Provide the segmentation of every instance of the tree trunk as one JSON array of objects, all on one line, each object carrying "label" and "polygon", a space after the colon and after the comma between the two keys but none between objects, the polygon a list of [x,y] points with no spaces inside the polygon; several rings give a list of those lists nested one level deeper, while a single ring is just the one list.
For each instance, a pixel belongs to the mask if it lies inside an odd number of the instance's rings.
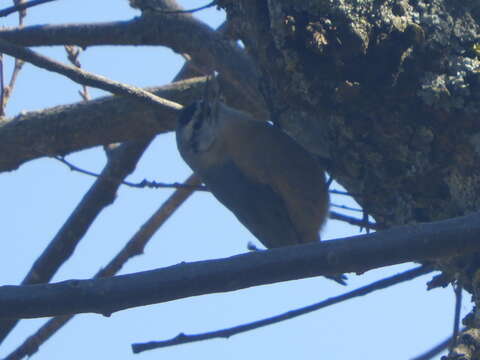
[{"label": "tree trunk", "polygon": [[[357,202],[383,227],[436,220],[467,214],[480,208],[480,129],[478,117],[480,110],[480,4],[476,1],[450,1],[446,0],[416,1],[373,0],[365,1],[330,0],[303,1],[277,0],[273,1],[225,0],[218,3],[226,9],[232,32],[242,40],[250,56],[255,60],[260,72],[260,90],[265,98],[274,121],[322,161],[330,174],[351,193]],[[462,278],[465,288],[471,290],[471,278],[476,267],[472,259],[456,261],[454,270],[443,264],[452,279],[454,271],[465,270]]]}]

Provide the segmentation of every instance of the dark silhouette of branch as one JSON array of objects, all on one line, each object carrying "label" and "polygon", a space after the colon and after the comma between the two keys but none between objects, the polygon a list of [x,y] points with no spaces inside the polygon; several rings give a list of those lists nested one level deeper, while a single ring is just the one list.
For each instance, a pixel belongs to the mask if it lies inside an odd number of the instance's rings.
[{"label": "dark silhouette of branch", "polygon": [[239,255],[230,258],[178,264],[170,267],[126,275],[92,280],[71,280],[59,283],[17,286],[5,286],[0,289],[0,318],[30,318],[92,312],[109,316],[113,312],[133,307],[165,302],[187,297],[212,293],[232,291],[254,286],[317,276],[328,276],[351,272],[361,273],[379,267],[407,262],[458,256],[480,250],[480,214],[476,213],[467,216],[436,222],[399,227],[371,234],[349,237],[330,241],[278,248]]},{"label": "dark silhouette of branch", "polygon": [[352,194],[346,191],[344,191],[333,189],[331,189],[328,191],[332,194],[343,195],[351,197],[356,196],[356,194]]},{"label": "dark silhouette of branch", "polygon": [[[176,113],[169,110],[154,109],[128,97],[114,96],[108,96],[91,101],[56,107],[40,111],[25,113],[11,119],[0,119],[0,171],[13,170],[26,161],[41,157],[68,153],[99,145],[144,138],[163,132],[170,131],[175,127]],[[189,103],[202,96],[205,77],[191,79],[180,81],[161,87],[146,89],[159,96],[168,98],[180,103]]]},{"label": "dark silhouette of branch", "polygon": [[[167,183],[151,181],[145,179],[137,183],[126,181],[122,181],[122,184],[134,188],[173,188],[177,189],[184,188],[188,188],[197,191],[209,191],[204,185],[188,185],[177,183]],[[336,220],[348,223],[355,226],[365,226],[364,220],[355,218],[342,214],[336,212],[330,211],[329,217]],[[99,174],[81,168],[73,164],[61,156],[55,156],[54,158],[64,164],[72,170],[93,177],[99,177]],[[371,229],[378,230],[381,228],[376,224],[368,222],[368,227]]]},{"label": "dark silhouette of branch", "polygon": [[[186,187],[175,191],[147,221],[140,228],[120,251],[105,267],[98,271],[94,278],[108,277],[116,274],[123,266],[126,262],[135,256],[142,254],[145,246],[155,233],[168,219],[188,198],[193,193],[193,189],[188,189],[187,186],[192,187],[201,183],[196,176],[192,175],[183,183]],[[74,315],[68,315],[66,316],[61,316],[51,319],[32,335],[25,340],[20,346],[7,356],[4,360],[19,360],[27,356],[30,356],[37,352],[40,345],[47,341],[53,334],[74,317]]]},{"label": "dark silhouette of branch", "polygon": [[140,101],[155,108],[159,108],[163,110],[168,109],[175,111],[181,110],[183,106],[174,102],[160,97],[154,94],[137,87],[126,85],[86,71],[78,67],[63,64],[47,57],[39,54],[29,49],[12,44],[0,39],[0,51],[4,53],[30,63],[43,69],[61,74],[67,77],[73,81],[83,85],[99,88],[117,95],[131,96]]},{"label": "dark silhouette of branch", "polygon": [[[185,188],[190,189],[196,191],[208,191],[207,187],[200,185],[190,185],[183,183],[166,183],[153,181],[149,181],[145,179],[140,182],[135,183],[128,181],[122,181],[122,184],[133,188],[155,188],[153,189],[161,188],[176,189]],[[67,166],[70,170],[78,172],[82,174],[97,178],[101,176],[100,174],[87,170],[81,168],[77,166],[65,159],[65,157],[59,156],[55,156],[54,158],[63,164]]]},{"label": "dark silhouette of branch", "polygon": [[330,206],[346,210],[350,211],[359,212],[363,212],[363,210],[358,208],[354,208],[344,205],[331,204]]},{"label": "dark silhouette of branch", "polygon": [[452,341],[450,345],[450,350],[451,350],[457,345],[456,342],[460,329],[460,319],[462,300],[462,294],[463,288],[457,283],[452,283],[455,294],[455,306],[454,317],[453,328]]},{"label": "dark silhouette of branch", "polygon": [[207,9],[208,8],[215,6],[217,2],[217,0],[215,0],[205,5],[190,9],[172,10],[157,10],[160,12],[166,14],[179,14],[192,13]]},{"label": "dark silhouette of branch", "polygon": [[452,341],[452,337],[450,336],[426,352],[411,359],[409,360],[430,360],[444,351],[448,348]]},{"label": "dark silhouette of branch", "polygon": [[[86,194],[44,251],[37,259],[21,284],[36,284],[49,282],[59,268],[73,253],[76,247],[100,212],[114,201],[118,189],[122,182],[135,168],[137,162],[152,139],[126,143],[113,150],[107,164],[98,178]],[[17,322],[16,318],[0,321],[0,342],[2,342]]]},{"label": "dark silhouette of branch", "polygon": [[[134,188],[182,188],[189,188],[196,191],[209,191],[205,186],[201,185],[194,185],[196,186],[182,184],[178,183],[165,183],[161,182],[151,181],[145,179],[140,182],[136,183],[126,181],[122,181],[122,184]],[[341,221],[346,222],[352,225],[359,226],[365,226],[365,222],[363,219],[359,219],[355,218],[342,214],[336,212],[330,211],[329,216],[330,218]],[[87,170],[83,169],[73,164],[67,160],[63,157],[59,156],[55,156],[54,158],[69,167],[72,171],[76,171],[83,174],[94,177],[98,177],[101,175]],[[377,230],[381,228],[376,224],[368,222],[368,227],[371,229]],[[342,206],[336,206],[342,208]],[[334,204],[331,206],[335,206]]]},{"label": "dark silhouette of branch", "polygon": [[46,3],[51,2],[56,0],[30,0],[32,1],[17,4],[13,6],[0,10],[0,17],[8,16],[9,15],[13,13],[21,11],[26,9],[32,7]]},{"label": "dark silhouette of branch", "polygon": [[165,46],[180,54],[189,54],[197,67],[204,69],[209,73],[217,71],[231,84],[238,90],[249,104],[250,112],[266,114],[262,98],[256,87],[258,77],[255,66],[242,49],[231,44],[229,40],[189,14],[164,14],[160,12],[153,12],[147,16],[142,16],[129,21],[123,21],[89,24],[72,24],[41,26],[32,26],[21,29],[8,29],[0,31],[0,38],[22,46],[77,45],[81,47],[86,47],[98,45],[156,45]]},{"label": "dark silhouette of branch", "polygon": [[[364,227],[366,225],[364,219],[360,219],[348,216],[334,211],[330,211],[328,216],[332,219],[342,221],[350,224],[356,226]],[[384,229],[382,227],[377,224],[369,222],[368,222],[367,226],[371,229],[378,230]]]},{"label": "dark silhouette of branch", "polygon": [[[200,185],[199,179],[192,175],[184,184],[183,189],[177,190],[145,224],[141,228],[132,238],[127,244],[111,261],[108,265],[97,273],[95,277],[104,277],[111,276],[118,272],[126,261],[137,254],[141,253],[145,245],[154,233],[168,218],[193,192],[193,187]],[[9,355],[9,359],[18,359],[23,357],[23,354],[32,354],[37,351],[40,344],[49,339],[53,334],[74,316],[62,316],[50,320],[33,335],[28,338],[22,345]],[[190,62],[186,62],[179,73],[175,76],[174,81],[181,85],[190,83],[196,79],[181,81],[185,76],[193,73],[189,69],[195,66]],[[109,161],[114,161],[117,156],[117,151],[112,151],[109,156]],[[181,92],[177,96],[181,96],[185,92]],[[132,108],[128,105],[126,109],[130,110]],[[170,88],[176,84],[173,84],[166,87]],[[219,31],[223,31],[223,25]],[[126,166],[130,166],[127,161]],[[122,159],[116,159],[122,162]],[[116,99],[110,99],[116,101]]]},{"label": "dark silhouette of branch", "polygon": [[[79,62],[79,57],[82,51],[81,47],[75,46],[65,45],[64,48],[67,54],[67,57],[71,64],[76,67],[80,68],[82,67],[80,61]],[[91,100],[91,98],[86,85],[82,85],[82,89],[78,91],[79,94],[83,100],[83,101],[87,101]]]},{"label": "dark silhouette of branch", "polygon": [[138,353],[149,350],[210,339],[217,338],[228,338],[235,335],[294,318],[356,297],[365,295],[415,278],[428,273],[433,270],[425,266],[421,266],[375,282],[338,296],[332,297],[317,303],[297,309],[278,315],[257,321],[225,329],[200,334],[188,335],[182,333],[172,339],[163,341],[153,341],[145,343],[140,343],[132,344],[132,352]]}]

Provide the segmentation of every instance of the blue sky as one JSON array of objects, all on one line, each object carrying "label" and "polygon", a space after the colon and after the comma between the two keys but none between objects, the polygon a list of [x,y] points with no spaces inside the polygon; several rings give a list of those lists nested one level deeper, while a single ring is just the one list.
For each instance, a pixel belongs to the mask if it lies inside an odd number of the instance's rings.
[{"label": "blue sky", "polygon": [[[347,289],[321,277],[265,286],[228,293],[197,297],[118,312],[108,318],[91,314],[79,315],[41,347],[34,359],[86,358],[145,359],[167,358],[171,360],[197,358],[224,359],[266,358],[287,359],[297,358],[360,359],[408,359],[428,349],[450,334],[453,320],[454,297],[451,288],[426,291],[428,275],[414,281],[276,325],[263,328],[225,340],[214,340],[151,351],[137,355],[131,354],[130,343],[172,338],[181,332],[190,333],[210,331],[259,319],[313,303],[414,266],[407,264],[369,272],[361,276],[350,275]],[[17,284],[22,280],[32,263],[49,242],[95,179],[71,171],[54,159],[41,159],[29,162],[16,171],[0,174],[0,285]],[[239,222],[208,193],[197,193],[157,232],[147,247],[144,255],[134,258],[123,268],[122,273],[130,273],[190,261],[220,258],[244,252],[249,241],[257,241]],[[89,278],[115,255],[141,225],[171,194],[171,190],[142,190],[122,187],[114,204],[101,213],[71,258],[55,276],[54,281]],[[167,84],[182,66],[183,59],[168,49],[157,47],[91,47],[80,56],[84,69],[125,83],[144,87]],[[7,110],[8,115],[79,101],[78,85],[56,74],[37,69],[27,64],[21,74]],[[125,1],[59,0],[30,10],[26,21],[27,25],[54,23],[107,21],[129,19],[139,14]],[[191,173],[178,154],[172,133],[158,137],[143,157],[136,171],[128,180],[135,181],[146,179],[167,182],[183,182]],[[0,358],[4,357],[42,324],[46,319],[23,320],[0,347]],[[104,150],[97,148],[73,154],[67,158],[80,167],[99,172],[105,163]],[[357,234],[359,229],[336,221],[329,221],[321,237],[327,239]],[[216,28],[223,20],[225,14],[210,8],[196,15]],[[58,48],[37,48],[42,53],[66,63],[65,50]],[[344,197],[332,197],[336,204],[355,206]],[[180,1],[187,9],[204,4],[197,1]],[[15,25],[16,15],[3,19],[4,26]],[[101,91],[90,89],[91,96],[104,95]],[[7,58],[7,75],[12,62]],[[463,306],[464,312],[469,310],[469,304]]]}]

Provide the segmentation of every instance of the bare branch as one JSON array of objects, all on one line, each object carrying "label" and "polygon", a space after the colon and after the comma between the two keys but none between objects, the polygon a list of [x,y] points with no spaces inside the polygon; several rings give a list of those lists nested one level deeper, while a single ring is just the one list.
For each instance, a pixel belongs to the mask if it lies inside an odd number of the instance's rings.
[{"label": "bare branch", "polygon": [[[175,129],[176,113],[169,110],[154,110],[150,107],[129,98],[115,96],[102,98],[87,102],[83,102],[22,114],[12,119],[0,120],[0,171],[13,170],[25,162],[40,157],[68,153],[99,145],[143,138]],[[160,96],[168,98],[180,103],[189,103],[202,95],[205,77],[176,82],[162,87],[147,89]]]},{"label": "bare branch", "polygon": [[215,6],[217,2],[217,0],[214,0],[207,4],[196,8],[181,10],[166,10],[160,11],[166,14],[192,13],[207,9],[208,8]]},{"label": "bare branch", "polygon": [[[161,182],[151,181],[145,179],[140,182],[134,183],[127,181],[122,181],[122,184],[134,188],[189,188],[196,191],[210,191],[204,186],[199,186],[201,185],[194,186],[176,183],[165,183]],[[366,225],[364,220],[355,218],[342,214],[336,212],[330,211],[329,216],[332,219],[345,222],[355,226],[364,226]],[[67,160],[64,157],[56,156],[54,158],[59,161],[73,171],[76,171],[83,174],[94,177],[98,177],[101,175],[78,167]],[[367,224],[370,229],[378,230],[381,228],[376,224],[370,222]]]},{"label": "bare branch", "polygon": [[95,24],[76,24],[37,26],[23,28],[0,30],[0,38],[19,45],[28,46],[62,45],[76,45],[83,47],[98,45],[159,45],[166,46],[180,54],[189,54],[197,66],[210,72],[217,71],[239,90],[250,103],[250,112],[255,114],[260,113],[266,119],[262,98],[257,89],[258,77],[255,67],[242,49],[232,45],[229,40],[189,14],[164,14],[157,12],[148,16],[144,16],[128,21],[123,21]]},{"label": "bare branch", "polygon": [[0,10],[0,17],[3,17],[16,12],[24,10],[28,8],[46,3],[51,2],[56,0],[32,0],[28,2],[23,2],[7,8]]},{"label": "bare branch", "polygon": [[[122,184],[134,188],[155,188],[180,189],[184,188],[189,189],[193,191],[209,191],[205,186],[197,185],[190,185],[182,183],[166,183],[153,181],[149,181],[145,179],[140,182],[136,183],[126,181],[122,181]],[[65,159],[64,157],[56,156],[54,158],[63,164],[67,166],[70,170],[79,172],[79,173],[97,178],[102,175],[81,168],[73,164]]]},{"label": "bare branch", "polygon": [[90,280],[71,280],[54,284],[44,284],[21,286],[4,286],[0,288],[0,318],[29,318],[91,312],[109,315],[113,312],[133,307],[165,302],[187,297],[212,293],[232,291],[249,287],[316,276],[329,276],[341,273],[354,272],[363,272],[379,267],[413,261],[424,261],[429,259],[458,256],[480,250],[480,214],[476,213],[467,216],[441,221],[410,226],[404,226],[371,234],[357,236],[340,239],[254,252],[221,259],[179,264],[171,267],[109,278]]},{"label": "bare branch", "polygon": [[346,210],[356,212],[363,212],[363,210],[358,208],[353,208],[345,205],[341,205],[335,204],[332,203],[330,206]]},{"label": "bare branch", "polygon": [[353,298],[366,295],[375,291],[383,289],[415,278],[428,273],[433,270],[425,266],[421,266],[402,273],[374,282],[370,284],[338,296],[332,297],[317,303],[297,309],[278,315],[257,321],[225,329],[200,334],[190,335],[180,334],[173,339],[162,341],[154,341],[146,343],[138,343],[132,344],[132,352],[138,353],[149,350],[210,339],[217,338],[228,338],[235,335],[277,323],[297,317]]},{"label": "bare branch", "polygon": [[330,211],[329,216],[332,219],[342,221],[350,224],[356,226],[365,227],[366,225],[371,229],[377,230],[381,230],[383,228],[377,224],[369,222],[368,223],[368,224],[365,223],[364,219],[359,219],[348,216],[332,211]]},{"label": "bare branch", "polygon": [[430,360],[432,359],[439,354],[447,349],[449,345],[452,341],[452,337],[450,336],[426,352],[422,354],[410,359],[411,360]]},{"label": "bare branch", "polygon": [[459,334],[460,330],[460,323],[461,319],[460,318],[462,302],[462,293],[463,289],[461,285],[458,283],[453,283],[452,285],[454,290],[455,296],[455,306],[454,317],[453,328],[452,341],[449,347],[449,350],[452,351],[453,349],[457,344],[457,338]]},{"label": "bare branch", "polygon": [[[82,50],[81,48],[77,46],[73,46],[65,45],[64,47],[67,54],[67,57],[70,62],[76,67],[81,68],[81,64],[79,60],[79,56]],[[86,85],[82,85],[82,90],[78,90],[80,95],[84,101],[88,101],[92,99],[91,98],[88,92],[88,88]]]},{"label": "bare branch", "polygon": [[14,45],[0,39],[0,51],[11,56],[21,59],[43,69],[61,74],[80,84],[105,90],[118,95],[130,96],[146,104],[162,110],[171,109],[169,110],[177,111],[182,109],[182,105],[176,103],[162,98],[140,88],[126,85],[122,83],[108,79],[102,76],[90,73],[80,68],[63,64],[35,52],[29,49]]}]

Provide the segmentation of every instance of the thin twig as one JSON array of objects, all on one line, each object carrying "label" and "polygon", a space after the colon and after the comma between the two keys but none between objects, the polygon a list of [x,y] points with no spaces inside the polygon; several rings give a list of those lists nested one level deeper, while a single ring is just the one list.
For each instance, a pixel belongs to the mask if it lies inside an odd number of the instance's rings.
[{"label": "thin twig", "polygon": [[[411,360],[430,360],[432,359],[447,349],[452,342],[452,337],[450,336],[426,352],[422,354],[410,359]],[[462,331],[464,330],[466,329],[462,329]]]},{"label": "thin twig", "polygon": [[[27,14],[26,9],[21,9],[23,10],[18,11],[18,19],[20,29],[22,26],[23,28],[24,20]],[[14,5],[17,6],[26,3],[26,0],[14,0]]]},{"label": "thin twig", "polygon": [[341,195],[343,195],[352,197],[355,195],[353,194],[352,194],[346,191],[336,190],[337,189],[332,189],[328,191],[332,194]]},{"label": "thin twig", "polygon": [[[23,66],[24,62],[22,60],[14,58],[14,68],[8,85],[4,88],[3,79],[2,80],[2,116],[4,113],[6,107],[14,88],[19,74]],[[27,14],[25,9],[19,11],[19,29],[23,28],[25,18]],[[18,7],[25,3],[25,0],[14,0],[14,4]]]},{"label": "thin twig", "polygon": [[200,334],[186,335],[182,333],[172,339],[163,341],[154,341],[146,343],[140,343],[132,344],[132,352],[137,353],[149,350],[210,339],[217,338],[228,338],[234,335],[294,318],[350,299],[356,297],[366,295],[377,290],[383,289],[415,278],[433,271],[430,267],[420,266],[402,273],[377,281],[365,286],[335,297],[330,298],[314,304],[287,312],[279,315],[253,322],[215,331]]},{"label": "thin twig", "polygon": [[452,351],[453,349],[457,344],[457,340],[459,332],[460,326],[460,317],[462,301],[462,291],[463,289],[458,282],[452,284],[454,290],[455,296],[455,309],[453,327],[453,329],[452,340],[448,350]]},{"label": "thin twig", "polygon": [[[64,46],[66,53],[67,51],[67,57],[68,59],[75,67],[80,68],[82,67],[80,62],[78,58],[82,50],[80,47],[72,45],[66,45]],[[82,90],[79,90],[79,94],[85,102],[91,100],[88,92],[88,88],[86,85],[82,85]]]},{"label": "thin twig", "polygon": [[20,72],[24,64],[24,61],[20,59],[15,59],[14,69],[11,76],[9,83],[5,90],[5,104],[7,103],[12,93]]},{"label": "thin twig", "polygon": [[[135,183],[127,181],[122,181],[122,184],[134,188],[190,188],[196,191],[210,191],[204,186],[194,186],[186,185],[178,183],[166,183],[153,181],[149,181],[145,179],[138,183]],[[53,158],[65,165],[71,170],[90,176],[99,178],[100,174],[87,170],[81,168],[75,165],[62,156],[54,156]],[[330,211],[330,218],[340,221],[346,222],[352,225],[359,226],[365,226],[364,220],[351,217],[332,211]],[[369,223],[368,226],[371,229],[377,230],[381,229],[378,225],[373,223]]]},{"label": "thin twig", "polygon": [[[166,183],[153,181],[149,181],[145,179],[140,182],[136,183],[125,181],[120,182],[124,185],[134,188],[169,188],[178,189],[185,188],[190,189],[194,191],[209,191],[205,186],[197,185],[194,186],[186,184],[176,183]],[[68,167],[70,170],[78,172],[82,174],[98,178],[101,176],[105,178],[105,176],[88,170],[83,169],[75,165],[67,160],[62,156],[54,156],[53,158],[57,160]]]},{"label": "thin twig", "polygon": [[80,84],[98,88],[112,93],[117,95],[121,95],[133,97],[142,102],[157,107],[168,108],[175,111],[181,110],[183,106],[172,101],[167,100],[153,94],[140,88],[126,85],[120,82],[114,81],[102,76],[94,74],[78,68],[60,63],[54,60],[39,54],[29,49],[17,46],[0,39],[0,51],[9,55],[23,60],[43,69],[61,74]]},{"label": "thin twig", "polygon": [[[342,214],[332,211],[330,211],[329,216],[332,219],[342,221],[350,224],[356,226],[365,226],[365,221],[362,219],[355,218]],[[369,222],[367,226],[371,229],[377,230],[381,230],[383,227],[378,224],[373,223]]]},{"label": "thin twig", "polygon": [[0,117],[3,117],[5,114],[5,98],[6,98],[4,82],[4,58],[3,54],[0,53]]},{"label": "thin twig", "polygon": [[168,14],[190,13],[192,13],[200,11],[216,5],[217,1],[218,0],[213,0],[215,1],[212,1],[206,5],[201,6],[196,8],[184,10],[185,9],[179,10],[157,10],[158,12]]},{"label": "thin twig", "polygon": [[[136,183],[126,181],[122,181],[122,184],[134,188],[190,188],[196,191],[210,191],[204,186],[194,186],[186,185],[178,183],[165,183],[161,182],[151,181],[145,179],[140,182]],[[71,170],[90,176],[99,178],[100,174],[87,170],[81,168],[75,165],[62,156],[55,156],[51,158],[53,158],[65,165]],[[336,212],[330,211],[330,218],[341,221],[346,222],[352,225],[359,226],[365,226],[363,219],[358,219],[351,217]],[[378,230],[379,226],[373,223],[369,223],[368,226],[372,229]]]},{"label": "thin twig", "polygon": [[363,210],[361,209],[354,208],[344,205],[330,204],[330,206],[346,210],[350,211],[359,212],[363,212]]},{"label": "thin twig", "polygon": [[3,17],[22,10],[35,6],[54,1],[56,0],[33,0],[31,1],[22,3],[0,10],[0,17]]}]

